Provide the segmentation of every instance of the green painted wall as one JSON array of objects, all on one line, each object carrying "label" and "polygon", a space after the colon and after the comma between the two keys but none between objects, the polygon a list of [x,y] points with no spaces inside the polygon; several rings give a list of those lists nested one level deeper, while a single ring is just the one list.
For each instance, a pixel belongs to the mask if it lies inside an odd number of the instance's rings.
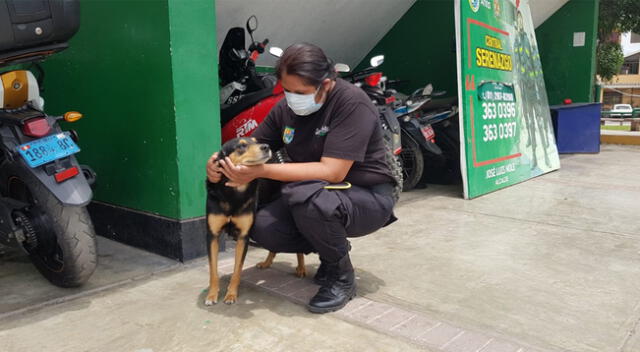
[{"label": "green painted wall", "polygon": [[71,42],[71,48],[46,61],[45,95],[47,112],[59,114],[70,109],[84,112],[85,118],[72,125],[80,134],[80,161],[92,166],[98,174],[98,185],[94,199],[107,203],[179,219],[204,215],[204,161],[219,144],[217,88],[214,1],[144,0],[120,1],[84,0],[81,4],[81,28]]},{"label": "green painted wall", "polygon": [[[593,90],[595,75],[596,60],[595,52],[597,36],[598,0],[571,0],[536,29],[536,33],[549,101],[550,105],[561,104],[565,98],[569,98],[576,102],[594,102]],[[573,47],[573,32],[586,32],[585,47]]]},{"label": "green painted wall", "polygon": [[444,90],[448,92],[447,96],[457,96],[457,79],[456,66],[454,0],[418,0],[371,51],[358,66],[357,70],[368,66],[369,59],[374,55],[385,54],[385,62],[380,68],[390,80],[410,80],[407,84],[399,89],[408,93],[429,83],[433,84],[435,90]]}]

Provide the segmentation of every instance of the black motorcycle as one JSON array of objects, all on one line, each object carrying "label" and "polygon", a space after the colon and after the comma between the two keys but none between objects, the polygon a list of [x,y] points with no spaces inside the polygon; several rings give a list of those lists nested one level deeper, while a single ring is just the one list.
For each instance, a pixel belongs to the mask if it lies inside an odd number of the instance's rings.
[{"label": "black motorcycle", "polygon": [[[256,16],[252,15],[246,22],[246,28],[240,27],[234,27],[228,30],[219,53],[218,71],[219,75],[221,108],[224,114],[226,108],[234,105],[247,96],[275,86],[278,81],[273,74],[261,74],[256,71],[256,61],[265,51],[270,39],[265,39],[261,42],[255,40],[253,34],[258,29],[258,21]],[[245,45],[245,28],[251,39],[251,43],[247,49]],[[229,116],[234,116],[242,110],[240,110]]]},{"label": "black motorcycle", "polygon": [[[75,287],[87,281],[97,266],[96,243],[94,229],[86,207],[92,197],[90,185],[95,179],[95,175],[89,167],[79,165],[73,154],[79,152],[77,133],[61,131],[58,121],[75,122],[83,116],[77,112],[69,112],[61,116],[47,115],[44,111],[44,101],[40,96],[41,83],[30,70],[7,70],[0,73],[0,169],[0,244],[23,249],[40,272],[53,284],[63,287]],[[29,2],[7,0],[0,2],[0,16],[12,21],[0,23],[0,68],[19,63],[40,61],[52,54],[67,48],[66,41],[77,31],[79,12],[78,1],[44,1],[45,6]],[[43,29],[38,27],[42,16],[55,17],[54,26]],[[37,35],[39,30],[52,30],[47,37],[54,42],[41,42]],[[29,30],[21,36],[4,37],[5,26],[16,32]]]},{"label": "black motorcycle", "polygon": [[406,191],[416,188],[424,188],[428,182],[446,183],[455,182],[459,177],[459,140],[457,127],[457,107],[454,99],[447,99],[439,98],[447,93],[443,91],[434,92],[431,83],[424,88],[417,90],[408,97],[397,93],[398,99],[401,103],[395,110],[402,130],[402,151],[400,155],[402,162],[404,177],[404,190]]},{"label": "black motorcycle", "polygon": [[403,149],[401,138],[401,127],[398,119],[398,115],[395,111],[397,104],[396,96],[397,92],[392,89],[387,89],[386,83],[388,78],[381,73],[378,68],[384,61],[384,55],[375,56],[370,59],[370,66],[360,71],[346,75],[342,77],[362,89],[376,106],[379,113],[379,119],[387,152],[387,163],[399,184],[395,191],[396,199],[403,189],[405,184],[401,156]]}]

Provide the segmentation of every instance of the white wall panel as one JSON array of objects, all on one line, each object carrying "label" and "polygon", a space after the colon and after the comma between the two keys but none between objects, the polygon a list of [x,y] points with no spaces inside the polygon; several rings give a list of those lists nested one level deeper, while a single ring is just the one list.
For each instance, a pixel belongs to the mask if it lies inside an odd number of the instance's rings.
[{"label": "white wall panel", "polygon": [[530,2],[532,18],[535,29],[564,5],[570,0],[534,0]]},{"label": "white wall panel", "polygon": [[[330,57],[353,66],[360,62],[411,6],[416,0],[216,0],[218,48],[220,46],[229,28],[235,26],[243,26],[250,15],[255,14],[260,22],[258,30],[255,35],[257,41],[268,37],[272,45],[284,48],[294,43],[305,41],[321,46]],[[276,60],[269,55],[263,55],[257,65],[273,66]]]}]

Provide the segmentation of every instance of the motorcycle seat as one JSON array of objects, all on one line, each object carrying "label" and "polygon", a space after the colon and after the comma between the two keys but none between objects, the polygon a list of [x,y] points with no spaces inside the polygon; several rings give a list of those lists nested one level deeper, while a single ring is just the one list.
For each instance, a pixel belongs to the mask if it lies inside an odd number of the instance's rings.
[{"label": "motorcycle seat", "polygon": [[274,88],[272,87],[268,87],[252,93],[246,95],[239,100],[234,104],[229,105],[223,104],[221,107],[221,122],[222,126],[226,125],[230,121],[236,116],[243,111],[255,105],[264,99],[272,95]]},{"label": "motorcycle seat", "polygon": [[58,43],[56,44],[44,45],[36,47],[17,49],[12,51],[0,52],[0,67],[22,63],[42,60],[50,55],[68,48],[68,43]]},{"label": "motorcycle seat", "polygon": [[2,123],[22,125],[26,120],[37,117],[43,117],[46,115],[42,112],[31,108],[25,108],[27,109],[13,110],[8,111],[0,109],[0,124]]},{"label": "motorcycle seat", "polygon": [[457,97],[450,97],[452,98],[447,98],[433,99],[426,103],[421,107],[421,110],[426,111],[431,111],[439,109],[448,109],[457,104]]}]

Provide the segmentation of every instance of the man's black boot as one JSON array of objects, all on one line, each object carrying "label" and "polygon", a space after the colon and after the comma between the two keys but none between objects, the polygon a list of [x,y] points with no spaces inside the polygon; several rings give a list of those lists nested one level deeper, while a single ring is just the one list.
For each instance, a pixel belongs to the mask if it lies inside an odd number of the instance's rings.
[{"label": "man's black boot", "polygon": [[[321,286],[325,286],[328,282],[327,267],[327,265],[326,261],[325,261],[320,258],[320,264],[313,278],[314,283]],[[348,250],[350,251],[352,247],[350,243],[348,243]]]},{"label": "man's black boot", "polygon": [[313,278],[314,283],[321,286],[325,286],[328,282],[327,266],[328,264],[320,258],[320,264]]},{"label": "man's black boot", "polygon": [[312,297],[307,307],[312,313],[324,313],[336,311],[342,308],[355,296],[356,292],[355,274],[348,254],[336,263],[326,263],[327,280],[326,284],[321,287],[316,295]]}]

